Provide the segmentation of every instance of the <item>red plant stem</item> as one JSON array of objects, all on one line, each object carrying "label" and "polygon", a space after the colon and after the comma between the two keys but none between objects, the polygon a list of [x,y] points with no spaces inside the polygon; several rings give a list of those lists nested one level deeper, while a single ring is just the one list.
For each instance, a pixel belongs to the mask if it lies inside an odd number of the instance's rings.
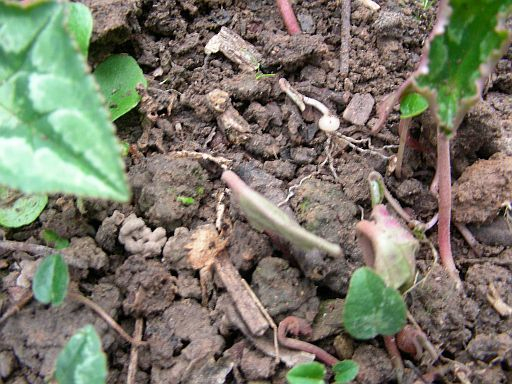
[{"label": "red plant stem", "polygon": [[289,0],[276,0],[277,5],[281,14],[283,21],[288,31],[289,35],[294,35],[299,34],[302,32],[292,7]]},{"label": "red plant stem", "polygon": [[304,351],[315,355],[317,359],[330,366],[333,366],[340,361],[321,348],[304,341],[287,337],[287,333],[289,332],[295,335],[300,335],[298,334],[306,335],[311,333],[311,328],[305,320],[294,316],[288,316],[279,323],[278,330],[278,340],[281,345],[291,349]]},{"label": "red plant stem", "polygon": [[451,177],[450,150],[449,139],[439,129],[437,140],[437,171],[439,186],[438,202],[439,210],[438,233],[438,241],[441,261],[450,276],[456,280],[458,287],[460,287],[460,279],[454,261],[451,248],[450,235],[451,213]]},{"label": "red plant stem", "polygon": [[400,140],[399,142],[399,146],[397,154],[397,161],[395,171],[396,176],[400,179],[402,176],[401,174],[404,154],[410,125],[412,118],[407,118],[403,119],[400,119],[399,128],[398,127]]},{"label": "red plant stem", "polygon": [[396,372],[398,384],[399,383],[403,382],[404,367],[402,359],[395,340],[395,336],[383,336],[385,346]]}]

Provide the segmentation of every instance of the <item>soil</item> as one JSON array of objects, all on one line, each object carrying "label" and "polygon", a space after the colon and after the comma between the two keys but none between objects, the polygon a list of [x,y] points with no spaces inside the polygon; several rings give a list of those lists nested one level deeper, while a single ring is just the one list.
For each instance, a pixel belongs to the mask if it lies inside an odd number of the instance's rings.
[{"label": "soil", "polygon": [[[357,1],[352,2],[349,72],[344,78],[338,74],[341,25],[339,0],[294,0],[294,7],[304,32],[297,36],[288,36],[273,0],[82,0],[91,8],[95,20],[90,59],[92,68],[111,53],[127,52],[136,58],[150,83],[139,108],[116,120],[118,136],[133,148],[125,161],[133,196],[131,203],[121,204],[53,196],[39,220],[21,229],[5,231],[5,239],[42,244],[41,230],[50,229],[72,242],[64,254],[71,268],[73,286],[112,315],[129,334],[133,332],[136,317],[145,319],[144,338],[149,344],[139,350],[136,383],[286,383],[287,364],[274,362],[271,329],[263,336],[249,334],[233,311],[233,301],[214,267],[200,269],[186,257],[201,228],[216,223],[220,200],[226,208],[220,225],[222,241],[211,243],[222,248],[276,323],[290,315],[302,317],[314,325],[310,340],[340,358],[352,358],[360,363],[359,384],[396,383],[396,373],[381,338],[363,342],[351,339],[341,327],[343,301],[352,272],[364,264],[355,238],[355,224],[371,210],[367,177],[372,170],[382,173],[392,194],[414,217],[427,222],[437,211],[437,199],[428,189],[436,169],[431,120],[427,114],[413,121],[411,133],[418,146],[407,148],[401,181],[385,172],[392,152],[381,147],[397,144],[398,114],[393,112],[384,131],[372,137],[369,130],[377,119],[373,106],[398,87],[418,62],[423,44],[435,20],[435,5],[425,9],[418,0],[378,1],[382,9],[374,12]],[[512,249],[511,214],[505,203],[512,201],[512,49],[507,52],[490,78],[483,99],[469,112],[452,144],[454,220],[468,226],[480,242],[481,256],[477,257],[455,229],[451,241],[464,288],[459,292],[441,266],[435,264],[429,246],[423,245],[418,256],[419,277],[424,279],[405,298],[412,316],[443,357],[433,367],[426,353],[418,357],[406,355],[405,383],[411,383],[437,367],[455,364],[441,382],[459,382],[462,372],[471,383],[512,383],[512,316],[500,314],[489,300],[491,285],[504,303],[512,305]],[[0,326],[0,384],[43,383],[50,377],[57,353],[75,331],[86,324],[94,324],[108,357],[109,383],[126,382],[131,346],[90,309],[68,299],[60,307],[48,307],[32,301]],[[221,169],[214,162],[185,155],[179,150],[221,156],[245,182],[277,204],[285,200],[292,186],[294,195],[280,207],[309,230],[342,246],[343,256],[336,258],[316,253],[305,254],[289,248],[287,244],[251,228],[228,193],[220,179]],[[341,117],[352,99],[356,100],[339,130],[356,141],[371,137],[373,152],[363,143],[358,151],[342,140],[333,140],[329,147],[332,161],[325,163],[327,135],[316,127],[317,115],[309,109],[302,114],[277,86],[283,76],[299,91],[324,103]],[[0,309],[3,314],[27,292],[38,260],[20,251],[4,253],[0,265]],[[256,48],[262,57],[261,70],[276,75],[257,78],[218,52],[207,57],[203,47],[223,27],[228,27]],[[216,89],[227,92],[237,124],[230,125],[212,108],[208,94]],[[435,245],[437,240],[435,228],[426,234]],[[194,202],[185,204],[179,196],[192,197]],[[283,351],[291,359],[302,357]]]}]

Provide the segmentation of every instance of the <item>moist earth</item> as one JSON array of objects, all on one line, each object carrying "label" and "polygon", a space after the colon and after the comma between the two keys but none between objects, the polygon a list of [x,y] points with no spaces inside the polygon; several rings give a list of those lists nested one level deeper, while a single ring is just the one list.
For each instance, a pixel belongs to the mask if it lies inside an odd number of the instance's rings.
[{"label": "moist earth", "polygon": [[[291,361],[297,362],[305,356],[283,349],[281,363],[273,359],[272,329],[263,336],[248,333],[214,262],[206,257],[200,269],[189,260],[189,249],[205,225],[215,226],[221,237],[205,247],[225,254],[276,324],[289,314],[307,319],[314,329],[308,339],[341,359],[352,358],[361,365],[356,382],[372,384],[396,382],[396,372],[380,337],[369,341],[352,340],[342,329],[342,307],[351,274],[364,263],[356,240],[355,224],[370,213],[369,173],[375,170],[384,175],[386,186],[411,215],[426,222],[437,212],[437,199],[429,187],[435,172],[435,129],[428,113],[413,121],[410,132],[415,144],[406,149],[402,180],[390,175],[389,166],[398,141],[398,112],[391,114],[386,128],[374,136],[369,133],[376,120],[375,106],[399,86],[419,61],[422,46],[435,21],[435,5],[422,7],[422,1],[379,1],[380,10],[374,11],[358,1],[352,2],[349,75],[339,75],[341,21],[339,0],[293,1],[304,34],[288,36],[273,0],[81,0],[93,11],[94,25],[89,61],[92,67],[112,53],[130,53],[142,67],[149,85],[138,108],[116,121],[118,136],[133,147],[125,161],[133,198],[127,205],[54,195],[38,220],[30,225],[0,233],[6,239],[43,245],[42,230],[51,230],[71,242],[63,253],[71,269],[72,289],[95,301],[131,335],[137,318],[145,320],[143,338],[149,345],[140,347],[135,383],[283,383]],[[489,80],[481,101],[468,113],[452,143],[454,221],[466,225],[480,242],[478,257],[454,229],[452,244],[464,287],[458,291],[425,243],[418,256],[419,283],[405,296],[409,311],[442,357],[435,367],[454,365],[473,383],[512,383],[512,316],[498,312],[490,290],[506,305],[512,305],[512,145],[512,52],[510,48]],[[109,383],[126,382],[131,346],[90,309],[68,298],[61,307],[47,307],[32,300],[0,326],[0,384],[45,383],[51,376],[56,356],[71,335],[87,323],[95,326],[108,357]],[[340,257],[298,251],[280,239],[252,228],[220,180],[223,164],[312,232],[342,246]],[[27,293],[39,259],[19,250],[2,255],[0,309],[3,314]],[[263,78],[243,70],[221,53],[205,55],[204,45],[225,26],[253,45],[262,57]],[[340,134],[331,138],[317,128],[318,114],[309,108],[302,113],[281,91],[277,81],[283,76],[300,92],[322,102],[342,119]],[[406,357],[405,383],[411,383],[434,368],[425,354]],[[226,111],[215,110],[214,97],[225,94],[229,100]],[[456,370],[447,370],[444,382],[457,382]],[[436,229],[426,232],[429,240],[437,244]],[[216,162],[201,155],[205,153],[217,158]]]}]

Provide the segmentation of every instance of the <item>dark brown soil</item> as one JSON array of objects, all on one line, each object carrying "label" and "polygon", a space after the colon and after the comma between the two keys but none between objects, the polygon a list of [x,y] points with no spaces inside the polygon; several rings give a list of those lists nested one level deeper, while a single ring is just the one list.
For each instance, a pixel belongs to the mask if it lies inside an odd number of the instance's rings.
[{"label": "dark brown soil", "polygon": [[[343,247],[343,257],[334,258],[314,253],[305,255],[251,228],[227,193],[221,202],[226,205],[221,228],[228,256],[276,323],[290,315],[302,317],[314,325],[311,340],[339,358],[352,358],[361,364],[358,383],[374,384],[396,382],[396,374],[380,337],[367,342],[353,340],[341,330],[343,300],[352,271],[364,264],[355,237],[355,225],[363,214],[368,217],[370,205],[367,177],[373,169],[385,175],[390,151],[379,148],[397,143],[398,113],[392,114],[384,131],[370,138],[377,153],[356,150],[340,139],[331,143],[332,168],[325,162],[327,136],[316,127],[317,116],[308,109],[303,115],[280,90],[277,81],[283,76],[299,91],[324,103],[340,116],[357,93],[377,103],[398,87],[418,62],[422,46],[434,22],[435,7],[424,9],[418,0],[378,1],[382,8],[375,12],[356,1],[352,2],[350,68],[348,76],[339,77],[340,7],[337,0],[296,0],[294,7],[305,33],[288,37],[273,0],[83,0],[93,11],[95,23],[90,62],[93,66],[111,53],[126,52],[136,57],[150,84],[139,108],[116,121],[119,137],[136,148],[125,160],[134,199],[126,205],[88,200],[79,208],[73,198],[55,196],[35,224],[4,234],[7,239],[42,244],[41,229],[51,229],[72,242],[65,256],[71,267],[74,286],[104,308],[131,334],[137,317],[145,320],[144,338],[150,345],[140,349],[136,383],[285,383],[286,365],[265,354],[264,342],[246,332],[232,314],[233,304],[219,275],[193,265],[186,256],[202,225],[215,223],[224,186],[220,179],[220,168],[210,161],[176,155],[178,151],[201,152],[230,160],[230,167],[248,184],[277,204],[283,202],[294,185],[294,196],[280,206],[307,229]],[[458,292],[440,265],[434,265],[429,246],[423,246],[418,257],[419,276],[426,279],[406,296],[409,311],[444,358],[433,365],[425,352],[419,359],[407,355],[406,382],[411,383],[434,368],[455,363],[440,382],[459,382],[454,372],[464,372],[471,383],[512,383],[512,316],[499,315],[489,298],[491,284],[503,302],[512,306],[512,223],[505,203],[512,201],[512,48],[491,78],[483,98],[466,117],[452,146],[454,182],[454,219],[468,226],[480,241],[483,257],[477,257],[454,228],[452,244],[464,287]],[[0,384],[43,383],[50,376],[57,353],[76,330],[90,322],[99,333],[109,361],[109,383],[125,383],[131,346],[90,310],[71,300],[51,309],[33,301],[0,326]],[[429,190],[436,162],[429,114],[413,122],[411,130],[420,150],[407,149],[402,181],[387,175],[384,180],[394,196],[418,219],[428,221],[437,211],[437,199]],[[276,76],[257,79],[254,72],[244,72],[219,52],[206,58],[203,47],[224,25],[255,46],[263,58],[262,68]],[[22,251],[3,254],[0,265],[0,313],[16,303],[28,289],[38,261]],[[244,132],[224,126],[209,105],[207,94],[216,88],[227,92],[242,121]],[[368,138],[375,119],[375,106],[367,117],[360,107],[351,121],[363,121],[359,126],[342,119],[341,133],[356,140]],[[134,224],[128,235],[119,237],[128,219]],[[179,196],[193,197],[193,204],[180,203]],[[427,233],[435,245],[437,240],[435,228]],[[271,329],[266,334],[271,345]]]}]

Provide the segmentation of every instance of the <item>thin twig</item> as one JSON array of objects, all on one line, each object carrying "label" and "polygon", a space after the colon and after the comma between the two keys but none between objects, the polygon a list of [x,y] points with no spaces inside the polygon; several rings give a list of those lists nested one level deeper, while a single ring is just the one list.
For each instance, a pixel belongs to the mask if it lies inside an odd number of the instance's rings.
[{"label": "thin twig", "polygon": [[400,179],[402,176],[402,167],[405,150],[406,143],[409,131],[409,129],[412,118],[406,118],[400,119],[399,128],[399,139],[400,137],[399,148],[397,154],[397,161],[395,171],[396,176]]},{"label": "thin twig", "polygon": [[133,345],[140,346],[145,345],[148,343],[143,341],[138,341],[134,339],[124,331],[124,329],[108,314],[97,304],[79,293],[69,292],[68,295],[69,298],[82,304],[88,307],[95,312],[110,326],[123,338],[128,342]]},{"label": "thin twig", "polygon": [[21,242],[6,240],[2,240],[0,243],[0,251],[20,251],[28,253],[37,256],[46,256],[58,252],[54,249],[46,246]]},{"label": "thin twig", "polygon": [[341,35],[340,58],[340,76],[346,76],[349,71],[350,45],[351,36],[350,32],[351,24],[350,18],[351,14],[351,0],[341,0]]},{"label": "thin twig", "polygon": [[18,312],[33,299],[33,294],[31,290],[28,290],[21,298],[18,302],[14,304],[4,313],[0,319],[0,325],[4,323],[8,318],[12,316]]},{"label": "thin twig", "polygon": [[473,253],[478,257],[482,257],[482,251],[478,248],[480,245],[479,243],[470,231],[465,224],[461,223],[454,222],[455,227],[456,227],[464,239],[470,247]]},{"label": "thin twig", "polygon": [[242,282],[259,309],[260,311],[267,320],[270,326],[273,330],[274,337],[275,359],[277,363],[280,361],[279,347],[278,336],[278,328],[277,326],[257,296],[253,291],[247,282],[242,278]]},{"label": "thin twig", "polygon": [[[136,384],[136,377],[138,362],[138,349],[139,351],[138,345],[133,344],[131,349],[126,384]],[[137,318],[135,323],[135,327],[133,335],[133,339],[138,342],[141,342],[143,333],[144,322],[144,318]]]}]

